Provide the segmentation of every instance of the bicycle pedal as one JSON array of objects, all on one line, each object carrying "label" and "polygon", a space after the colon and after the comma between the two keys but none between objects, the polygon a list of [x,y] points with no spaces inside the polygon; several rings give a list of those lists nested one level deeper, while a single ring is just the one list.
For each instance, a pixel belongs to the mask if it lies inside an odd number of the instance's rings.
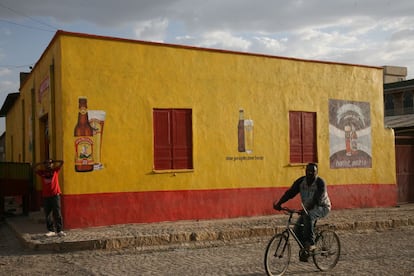
[{"label": "bicycle pedal", "polygon": [[299,258],[299,261],[302,262],[309,262],[309,259],[307,258]]}]

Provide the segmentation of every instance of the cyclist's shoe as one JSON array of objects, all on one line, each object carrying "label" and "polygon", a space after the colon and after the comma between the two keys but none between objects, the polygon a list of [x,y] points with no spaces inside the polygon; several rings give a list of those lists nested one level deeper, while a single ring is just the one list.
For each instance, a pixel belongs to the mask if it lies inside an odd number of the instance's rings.
[{"label": "cyclist's shoe", "polygon": [[50,231],[46,233],[45,236],[48,237],[52,237],[56,236],[56,233],[52,231]]},{"label": "cyclist's shoe", "polygon": [[302,262],[308,262],[309,256],[308,252],[302,249],[301,251],[300,249],[299,256],[299,260]]}]

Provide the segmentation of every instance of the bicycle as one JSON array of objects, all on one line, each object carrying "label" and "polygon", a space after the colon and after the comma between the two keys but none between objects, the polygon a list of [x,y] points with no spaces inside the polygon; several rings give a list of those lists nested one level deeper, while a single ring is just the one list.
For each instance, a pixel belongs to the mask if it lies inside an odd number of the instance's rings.
[{"label": "bicycle", "polygon": [[283,207],[282,209],[289,216],[286,227],[281,233],[277,233],[270,239],[265,252],[264,264],[267,275],[271,276],[282,275],[286,272],[290,263],[291,255],[291,250],[290,237],[292,236],[300,248],[299,253],[300,258],[307,258],[312,257],[315,266],[321,271],[328,271],[334,268],[339,260],[341,247],[339,237],[330,225],[324,225],[316,226],[316,220],[315,223],[315,243],[316,249],[311,251],[307,250],[293,231],[293,227],[294,223],[292,221],[293,214],[301,214],[301,211],[296,210]]}]

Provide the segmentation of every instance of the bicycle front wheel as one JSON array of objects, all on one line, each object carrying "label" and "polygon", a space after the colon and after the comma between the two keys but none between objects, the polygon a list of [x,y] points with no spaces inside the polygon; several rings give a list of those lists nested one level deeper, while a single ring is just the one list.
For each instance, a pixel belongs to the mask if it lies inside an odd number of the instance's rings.
[{"label": "bicycle front wheel", "polygon": [[288,236],[282,233],[283,234],[275,234],[269,242],[266,249],[264,261],[264,264],[267,275],[272,276],[283,275],[286,271],[290,262],[291,253],[291,249],[289,241]]},{"label": "bicycle front wheel", "polygon": [[330,230],[324,230],[319,233],[316,238],[315,242],[316,248],[314,252],[312,253],[314,262],[317,268],[322,271],[326,271],[330,270],[335,267],[339,259],[340,255],[341,246],[340,245],[340,241],[338,235],[334,231]]}]

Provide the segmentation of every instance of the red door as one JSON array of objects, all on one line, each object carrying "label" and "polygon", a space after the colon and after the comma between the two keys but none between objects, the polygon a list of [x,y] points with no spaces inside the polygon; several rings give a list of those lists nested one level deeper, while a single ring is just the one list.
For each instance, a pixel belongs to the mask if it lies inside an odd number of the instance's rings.
[{"label": "red door", "polygon": [[398,197],[398,203],[403,203],[414,202],[414,145],[406,144],[396,144],[396,165],[397,175]]}]

